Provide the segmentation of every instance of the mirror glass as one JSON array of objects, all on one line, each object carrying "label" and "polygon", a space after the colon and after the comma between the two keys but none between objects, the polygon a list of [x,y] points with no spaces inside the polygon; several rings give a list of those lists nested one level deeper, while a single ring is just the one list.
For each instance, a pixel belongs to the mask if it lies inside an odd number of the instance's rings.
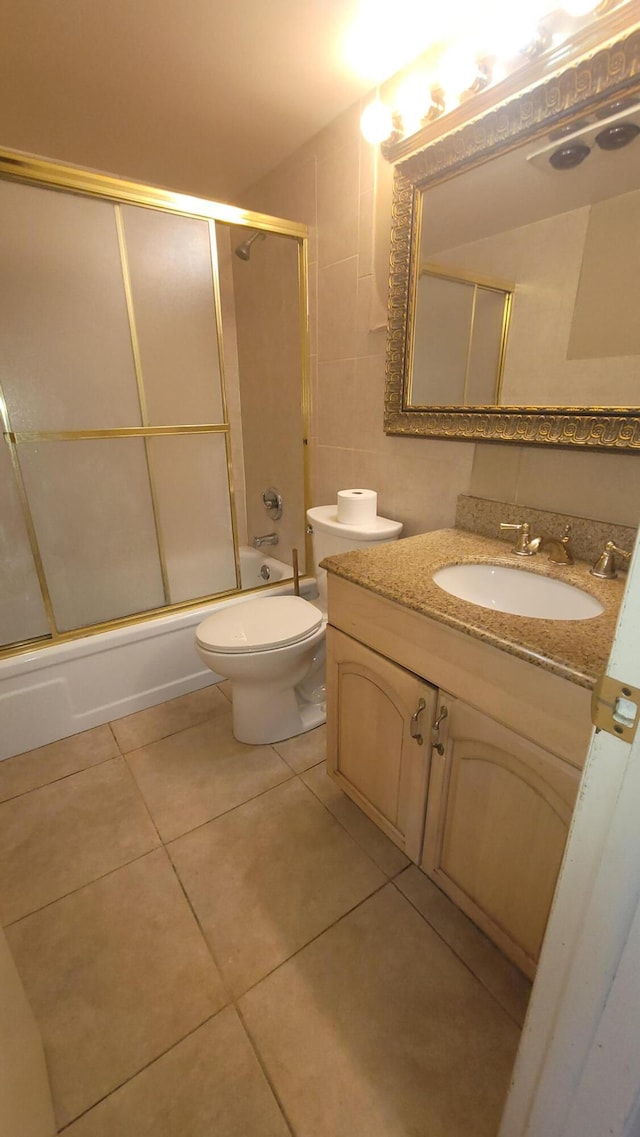
[{"label": "mirror glass", "polygon": [[487,405],[519,407],[627,407],[640,405],[640,317],[640,100],[610,105],[588,119],[519,147],[419,193],[420,231],[412,345],[406,394],[406,408]]}]

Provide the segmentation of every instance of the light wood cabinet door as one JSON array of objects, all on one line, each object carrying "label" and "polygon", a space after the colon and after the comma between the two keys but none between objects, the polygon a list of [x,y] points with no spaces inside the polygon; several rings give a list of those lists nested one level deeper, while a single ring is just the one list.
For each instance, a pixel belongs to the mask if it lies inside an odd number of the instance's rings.
[{"label": "light wood cabinet door", "polygon": [[581,775],[561,760],[451,696],[440,695],[438,713],[446,707],[447,715],[440,729],[444,753],[433,752],[422,868],[527,975],[534,976]]},{"label": "light wood cabinet door", "polygon": [[419,862],[422,848],[431,751],[431,730],[436,702],[437,690],[414,675],[330,626],[327,630],[327,681],[328,771],[341,787],[412,860]]}]

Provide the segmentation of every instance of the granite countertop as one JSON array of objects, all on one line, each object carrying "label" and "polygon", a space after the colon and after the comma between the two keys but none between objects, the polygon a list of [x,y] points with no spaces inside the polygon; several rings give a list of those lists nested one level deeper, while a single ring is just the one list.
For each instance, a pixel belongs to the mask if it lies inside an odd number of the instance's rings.
[{"label": "granite countertop", "polygon": [[[326,558],[321,566],[333,574],[469,635],[484,641],[586,688],[591,688],[606,668],[625,580],[600,580],[589,574],[589,563],[578,561],[572,566],[553,564],[544,550],[528,558],[516,557],[509,543],[462,530],[436,531]],[[540,574],[570,583],[597,597],[604,606],[603,613],[590,619],[575,621],[550,620],[512,615],[485,608],[450,595],[433,582],[432,575],[438,568],[467,562],[497,564]]]}]

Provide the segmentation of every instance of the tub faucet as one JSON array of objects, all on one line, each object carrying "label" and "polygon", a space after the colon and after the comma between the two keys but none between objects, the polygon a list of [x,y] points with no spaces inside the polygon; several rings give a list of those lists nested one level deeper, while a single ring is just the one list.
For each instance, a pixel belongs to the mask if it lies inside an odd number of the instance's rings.
[{"label": "tub faucet", "polygon": [[255,548],[259,548],[264,545],[274,545],[278,544],[278,534],[275,532],[260,536],[254,536],[252,540],[252,546]]}]

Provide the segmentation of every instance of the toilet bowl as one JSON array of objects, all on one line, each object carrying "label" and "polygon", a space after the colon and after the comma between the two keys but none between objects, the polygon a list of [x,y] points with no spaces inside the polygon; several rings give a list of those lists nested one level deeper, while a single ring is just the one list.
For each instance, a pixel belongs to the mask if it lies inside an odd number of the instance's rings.
[{"label": "toilet bowl", "polygon": [[318,567],[325,556],[380,542],[397,539],[402,529],[400,523],[377,517],[366,526],[345,525],[337,521],[336,506],[308,509],[307,516],[313,535],[314,569],[318,583],[319,599],[315,603],[296,596],[265,596],[230,606],[206,618],[196,629],[196,647],[201,659],[213,672],[230,680],[232,685],[233,733],[238,741],[256,745],[274,743],[305,732],[323,723],[326,719],[325,686],[326,572]]},{"label": "toilet bowl", "polygon": [[[233,734],[239,741],[258,745],[276,742],[309,730],[325,721],[326,713],[324,698],[324,639],[327,617],[315,606],[299,596],[263,597],[238,604],[206,619],[196,629],[196,647],[201,659],[213,671],[232,682]],[[312,678],[315,674],[318,679],[314,688]]]}]

